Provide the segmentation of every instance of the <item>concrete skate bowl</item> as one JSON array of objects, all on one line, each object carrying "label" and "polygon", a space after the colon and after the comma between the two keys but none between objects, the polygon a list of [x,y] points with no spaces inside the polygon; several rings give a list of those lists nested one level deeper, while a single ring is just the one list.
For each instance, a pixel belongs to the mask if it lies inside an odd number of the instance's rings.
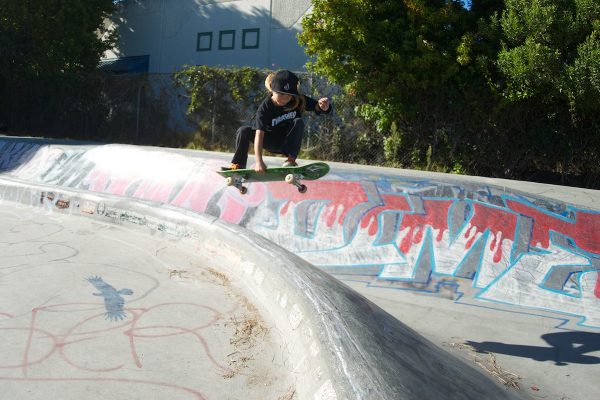
[{"label": "concrete skate bowl", "polygon": [[[242,196],[234,189],[225,187],[221,179],[212,172],[222,162],[217,155],[189,156],[177,152],[124,146],[71,146],[43,144],[37,141],[1,140],[0,145],[0,201],[39,209],[61,217],[93,219],[160,235],[175,243],[184,239],[205,238],[198,248],[210,243],[210,250],[239,265],[226,270],[246,282],[248,297],[273,324],[285,343],[283,348],[289,356],[286,366],[295,377],[296,389],[287,398],[331,400],[340,399],[420,399],[425,398],[502,399],[514,396],[479,371],[440,349],[366,299],[320,270],[274,243],[277,239],[298,246],[298,241],[325,240],[317,231],[330,235],[329,244],[335,243],[335,234],[349,235],[328,221],[331,215],[342,221],[353,216],[343,209],[327,212],[325,201],[314,196],[331,195],[331,182],[339,184],[350,193],[352,181],[326,181],[309,186],[313,197],[298,198],[296,189],[286,184],[253,185],[248,195]],[[36,381],[30,373],[23,376],[0,374],[0,385]],[[217,215],[224,219],[239,218],[238,224],[258,230],[270,230],[275,233],[268,237],[218,219]],[[356,231],[366,231],[367,237],[378,236],[369,232],[370,225],[359,221]],[[73,380],[65,379],[64,393],[69,393],[68,383]],[[298,215],[292,220],[285,219],[288,213]],[[105,382],[125,379],[112,376]],[[385,223],[375,211],[375,220]],[[292,232],[286,233],[282,230],[289,225]],[[301,206],[305,200],[315,206]],[[319,227],[321,217],[326,228]],[[295,225],[303,221],[303,229]],[[205,211],[204,216],[193,211]],[[355,268],[351,265],[338,268]]]},{"label": "concrete skate bowl", "polygon": [[488,307],[525,309],[529,312],[550,313],[585,327],[600,328],[600,211],[507,188],[504,181],[333,164],[330,174],[320,180],[306,183],[309,191],[303,195],[285,183],[250,183],[248,195],[241,195],[235,188],[229,188],[215,171],[227,161],[228,154],[184,152],[121,145],[71,146],[5,138],[0,141],[0,168],[4,177],[153,201],[208,214],[251,230],[337,277],[397,290],[412,290],[453,299],[457,304],[472,303]]}]

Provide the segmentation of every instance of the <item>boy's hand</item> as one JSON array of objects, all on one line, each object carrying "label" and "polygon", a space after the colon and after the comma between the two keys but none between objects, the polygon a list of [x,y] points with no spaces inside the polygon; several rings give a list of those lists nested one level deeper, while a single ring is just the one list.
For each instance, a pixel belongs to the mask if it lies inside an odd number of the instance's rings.
[{"label": "boy's hand", "polygon": [[264,173],[266,170],[266,165],[263,160],[259,160],[255,163],[254,168],[255,172],[260,173]]},{"label": "boy's hand", "polygon": [[319,108],[323,111],[327,111],[329,108],[329,102],[328,98],[325,97],[318,100],[318,104]]}]

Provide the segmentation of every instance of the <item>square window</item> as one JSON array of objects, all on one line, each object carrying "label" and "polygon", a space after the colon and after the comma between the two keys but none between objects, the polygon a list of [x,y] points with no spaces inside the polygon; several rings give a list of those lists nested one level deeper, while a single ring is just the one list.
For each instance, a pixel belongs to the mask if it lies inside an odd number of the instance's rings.
[{"label": "square window", "polygon": [[212,32],[201,32],[203,33],[198,33],[197,40],[197,51],[210,51],[212,48]]},{"label": "square window", "polygon": [[219,50],[229,50],[234,49],[235,43],[235,30],[227,30],[223,31],[220,31],[219,36]]},{"label": "square window", "polygon": [[256,28],[254,29],[244,29],[242,39],[242,49],[255,49],[259,48],[260,28]]}]

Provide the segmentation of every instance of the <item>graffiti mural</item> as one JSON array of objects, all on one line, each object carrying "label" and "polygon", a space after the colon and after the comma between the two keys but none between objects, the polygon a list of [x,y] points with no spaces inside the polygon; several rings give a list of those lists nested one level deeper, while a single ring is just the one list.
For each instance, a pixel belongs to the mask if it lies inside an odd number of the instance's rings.
[{"label": "graffiti mural", "polygon": [[244,197],[235,189],[226,187],[221,177],[214,172],[225,162],[219,158],[193,157],[174,152],[143,149],[131,146],[110,145],[85,148],[48,146],[39,146],[33,155],[31,147],[3,144],[0,139],[0,145],[9,150],[10,156],[0,156],[0,166],[6,177],[149,200],[213,215],[246,227],[275,242],[321,268],[337,275],[360,276],[374,284],[395,284],[398,288],[449,294],[455,300],[467,296],[488,306],[516,306],[575,316],[583,326],[600,327],[600,212],[487,185],[409,178],[387,173],[335,171],[318,181],[307,182],[308,192],[302,195],[285,183],[253,183]]}]

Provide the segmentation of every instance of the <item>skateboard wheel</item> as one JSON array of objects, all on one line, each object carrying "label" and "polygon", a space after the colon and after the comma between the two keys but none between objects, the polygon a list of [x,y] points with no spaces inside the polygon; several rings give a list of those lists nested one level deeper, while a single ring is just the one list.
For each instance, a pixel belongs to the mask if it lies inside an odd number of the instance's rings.
[{"label": "skateboard wheel", "polygon": [[301,185],[298,187],[298,191],[301,193],[306,193],[307,189],[306,185]]},{"label": "skateboard wheel", "polygon": [[233,177],[228,177],[227,176],[226,181],[227,186],[230,186],[234,185],[234,181]]},{"label": "skateboard wheel", "polygon": [[287,174],[285,178],[285,182],[289,184],[293,184],[295,181],[294,175],[292,174]]},{"label": "skateboard wheel", "polygon": [[248,192],[248,191],[247,187],[242,186],[240,189],[239,188],[241,194],[244,195]]}]

